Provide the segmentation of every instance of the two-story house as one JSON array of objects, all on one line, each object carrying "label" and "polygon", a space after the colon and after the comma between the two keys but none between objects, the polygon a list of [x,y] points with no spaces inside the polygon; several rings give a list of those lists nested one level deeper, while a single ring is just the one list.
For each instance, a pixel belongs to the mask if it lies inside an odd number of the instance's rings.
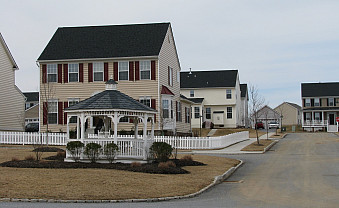
[{"label": "two-story house", "polygon": [[301,125],[301,106],[300,106],[297,104],[289,102],[283,102],[275,108],[273,109],[276,111],[281,115],[281,124],[284,125]]},{"label": "two-story house", "polygon": [[[105,26],[71,27],[59,27],[38,59],[40,67],[40,122],[40,130],[46,129],[47,124],[50,131],[66,131],[66,116],[64,109],[71,106],[104,90],[106,81],[111,78],[118,83],[117,88],[122,92],[146,105],[150,106],[158,112],[155,118],[155,130],[163,130],[171,132],[189,132],[191,124],[184,121],[182,113],[187,109],[188,102],[181,102],[180,95],[180,64],[170,23],[155,23],[153,24],[113,25]],[[119,128],[129,131],[133,126],[133,122],[126,118],[121,118]],[[102,122],[98,117],[92,117],[87,123],[88,129],[93,129]],[[76,118],[71,118],[71,128],[76,128]]]},{"label": "two-story house", "polygon": [[[193,102],[192,107],[192,128],[199,128],[202,122],[209,121],[213,123],[215,127],[224,128],[235,128],[243,125],[241,116],[242,116],[240,84],[238,70],[213,70],[209,71],[199,71],[181,72],[181,93]],[[245,103],[247,100],[245,97]],[[244,104],[245,107],[248,104]]]},{"label": "two-story house", "polygon": [[304,130],[310,131],[325,130],[329,132],[338,132],[338,122],[336,122],[336,118],[339,117],[339,82],[329,82],[325,83],[301,83],[302,112],[302,126]]},{"label": "two-story house", "polygon": [[3,37],[0,32],[0,70],[1,74],[0,79],[0,95],[1,99],[0,104],[0,130],[11,131],[24,131],[25,105],[25,97],[20,90],[15,84],[15,72],[19,69]]}]

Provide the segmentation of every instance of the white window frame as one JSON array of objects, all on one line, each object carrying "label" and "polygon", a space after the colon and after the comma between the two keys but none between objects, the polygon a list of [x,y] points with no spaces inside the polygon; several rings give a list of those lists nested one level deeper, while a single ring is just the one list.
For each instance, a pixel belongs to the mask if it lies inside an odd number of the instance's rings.
[{"label": "white window frame", "polygon": [[151,106],[151,97],[149,96],[142,96],[144,97],[139,97],[139,102],[144,104],[145,105],[149,106],[150,108]]},{"label": "white window frame", "polygon": [[194,118],[196,119],[200,118],[200,107],[199,106],[195,106],[194,109]]},{"label": "white window frame", "polygon": [[310,121],[311,119],[311,113],[310,112],[306,112],[305,115],[305,119],[306,121]]},{"label": "white window frame", "polygon": [[[163,99],[162,102],[162,116],[165,120],[165,118],[170,118],[170,100],[168,99]],[[166,115],[165,112],[165,111],[167,111]]]},{"label": "white window frame", "polygon": [[190,90],[190,97],[194,97],[194,92],[195,94],[194,90]]},{"label": "white window frame", "polygon": [[[230,89],[226,89],[226,99],[232,99],[232,90]],[[230,97],[229,98],[229,96],[230,96]]]},{"label": "white window frame", "polygon": [[[80,102],[80,99],[78,98],[69,98],[68,101],[68,107],[70,107],[76,104]],[[69,123],[77,123],[77,116],[72,116],[69,121]],[[75,103],[72,105],[71,104],[71,103]]]},{"label": "white window frame", "polygon": [[319,112],[314,112],[314,120],[318,121],[322,120],[319,118],[321,117],[321,113]]},{"label": "white window frame", "polygon": [[305,101],[305,107],[311,107],[311,99],[310,98],[306,98]]},{"label": "white window frame", "polygon": [[177,106],[177,114],[178,120],[176,120],[182,122],[182,115],[181,110],[182,106],[180,101],[176,102],[178,103]]},{"label": "white window frame", "polygon": [[336,99],[332,98],[328,98],[328,106],[335,106],[334,100]]},{"label": "white window frame", "polygon": [[[50,100],[48,100],[48,113],[47,120],[48,124],[58,124],[58,100],[52,99]],[[56,114],[56,122],[50,123],[50,117],[48,117],[52,114]],[[52,111],[51,104],[51,103],[55,103],[56,107],[55,111]]]},{"label": "white window frame", "polygon": [[[119,61],[118,64],[118,80],[121,81],[128,81],[129,79],[129,62],[127,61]],[[125,73],[127,71],[127,78],[125,79],[121,79],[120,77],[120,73]],[[126,64],[127,66],[127,70],[125,69],[121,67],[126,67],[121,65],[123,64]]]},{"label": "white window frame", "polygon": [[173,68],[169,67],[169,72],[168,70],[169,76],[168,74],[169,78],[169,85],[172,86],[173,86]]},{"label": "white window frame", "polygon": [[314,98],[314,105],[315,107],[319,107],[320,105],[320,98]]},{"label": "white window frame", "polygon": [[185,123],[190,123],[191,115],[190,117],[191,108],[190,107],[186,107],[187,111],[186,109],[186,116],[185,114],[187,122]]},{"label": "white window frame", "polygon": [[[102,62],[93,62],[93,81],[96,82],[104,81],[104,63]],[[99,74],[100,72],[102,75],[102,79],[100,80],[96,80],[95,77],[96,77],[95,74]]]},{"label": "white window frame", "polygon": [[[68,63],[68,82],[79,82],[79,64],[77,63]],[[77,74],[77,80],[75,81],[71,81],[70,76],[72,74]],[[71,73],[71,70],[73,70],[73,65],[74,66],[76,66],[76,69],[74,69],[78,71],[77,72],[73,72],[73,71]]]},{"label": "white window frame", "polygon": [[[211,108],[209,107],[208,106],[205,110],[205,118],[209,120],[211,119]],[[207,115],[209,115],[209,118],[207,118]],[[208,111],[209,111],[209,112],[208,113]]]},{"label": "white window frame", "polygon": [[180,71],[178,69],[177,74],[177,83],[180,83]]},{"label": "white window frame", "polygon": [[228,119],[232,119],[233,117],[233,111],[232,113],[233,109],[232,107],[227,107],[226,112],[226,118]]},{"label": "white window frame", "polygon": [[[58,73],[57,64],[47,64],[47,71],[46,69],[47,77],[47,82],[52,83],[54,82],[55,84],[58,80]],[[53,75],[54,76],[55,74],[55,81],[50,81],[49,75]]]},{"label": "white window frame", "polygon": [[[140,80],[150,80],[151,78],[151,61],[149,60],[143,60],[139,62],[140,78]],[[144,72],[149,72],[149,77],[143,78],[143,73],[146,73]]]}]

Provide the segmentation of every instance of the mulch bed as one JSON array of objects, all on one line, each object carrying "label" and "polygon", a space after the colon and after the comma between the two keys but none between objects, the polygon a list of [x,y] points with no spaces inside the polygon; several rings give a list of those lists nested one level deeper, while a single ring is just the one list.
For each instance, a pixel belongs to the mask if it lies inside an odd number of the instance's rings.
[{"label": "mulch bed", "polygon": [[65,152],[65,150],[60,148],[54,147],[40,147],[36,148],[32,151],[35,152]]},{"label": "mulch bed", "polygon": [[[206,164],[197,161],[191,160],[169,160],[176,164],[176,167],[158,167],[159,163],[155,162],[147,164],[139,164],[135,165],[120,163],[106,164],[108,163],[92,163],[70,162],[64,162],[62,157],[58,156],[52,156],[47,158],[48,160],[39,161],[31,160],[26,160],[8,161],[0,164],[0,166],[4,167],[27,168],[37,168],[60,169],[80,169],[78,168],[85,169],[89,168],[100,169],[110,169],[123,170],[127,171],[148,173],[155,174],[187,174],[190,172],[181,168],[184,166],[201,166]],[[52,159],[54,161],[48,161]]]}]

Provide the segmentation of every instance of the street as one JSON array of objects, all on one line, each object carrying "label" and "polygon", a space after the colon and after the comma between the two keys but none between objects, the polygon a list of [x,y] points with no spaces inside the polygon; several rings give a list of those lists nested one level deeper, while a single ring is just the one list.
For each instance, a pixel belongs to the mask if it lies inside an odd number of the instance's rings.
[{"label": "street", "polygon": [[194,198],[161,202],[143,203],[94,204],[79,204],[19,203],[0,203],[0,207],[271,207],[337,207],[339,203],[339,136],[329,133],[303,133],[301,134],[290,134],[280,141],[267,152],[263,154],[229,155],[217,155],[223,157],[235,158],[243,160],[246,163],[239,169],[225,182],[216,186],[204,193]]}]

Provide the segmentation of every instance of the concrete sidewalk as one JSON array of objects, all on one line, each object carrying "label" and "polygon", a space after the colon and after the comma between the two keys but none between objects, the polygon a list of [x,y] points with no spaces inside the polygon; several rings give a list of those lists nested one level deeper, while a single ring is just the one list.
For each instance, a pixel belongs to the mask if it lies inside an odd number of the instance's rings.
[{"label": "concrete sidewalk", "polygon": [[[227,147],[223,149],[215,150],[195,150],[191,151],[191,153],[202,154],[255,154],[262,153],[264,152],[258,151],[249,152],[247,151],[241,151],[241,149],[242,149],[248,145],[256,141],[256,138],[249,138],[249,140],[243,141]],[[261,136],[260,135],[259,139],[266,139],[267,137],[267,135],[265,134]],[[275,134],[274,132],[269,132],[268,134],[268,138],[269,137]]]}]

